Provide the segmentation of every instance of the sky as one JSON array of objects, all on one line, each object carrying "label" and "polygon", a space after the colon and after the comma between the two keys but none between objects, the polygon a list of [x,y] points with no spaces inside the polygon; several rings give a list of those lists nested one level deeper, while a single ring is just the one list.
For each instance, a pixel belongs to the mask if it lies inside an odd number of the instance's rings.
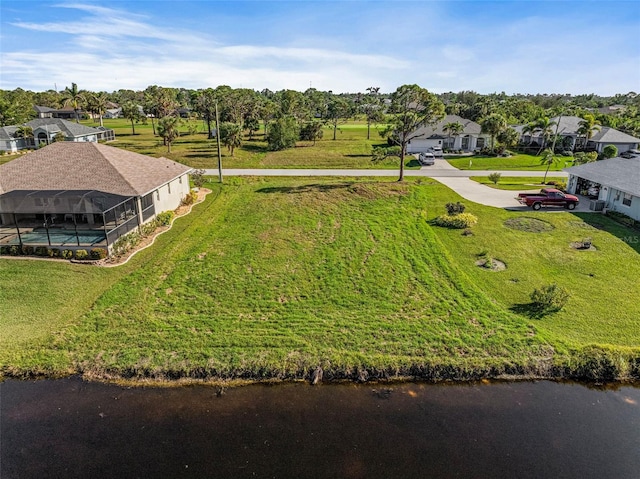
[{"label": "sky", "polygon": [[111,92],[121,89],[141,90],[151,85],[195,89],[228,85],[235,88],[305,91],[309,86],[326,92],[364,92],[369,87],[380,87],[380,92],[391,92],[401,85],[415,83],[435,93],[470,90],[482,93],[556,93],[612,95],[617,93],[640,92],[640,0],[556,1],[359,1],[254,1],[82,0],[72,1],[0,0],[0,89],[61,90],[75,82],[80,89]]}]

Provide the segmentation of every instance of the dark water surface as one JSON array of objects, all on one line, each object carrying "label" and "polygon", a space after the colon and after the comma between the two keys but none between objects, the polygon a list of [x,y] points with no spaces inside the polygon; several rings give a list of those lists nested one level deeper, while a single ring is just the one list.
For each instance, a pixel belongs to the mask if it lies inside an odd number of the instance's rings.
[{"label": "dark water surface", "polygon": [[247,477],[306,478],[635,478],[640,478],[640,388],[622,387],[615,390],[593,390],[580,385],[537,382],[458,385],[403,384],[399,385],[261,385],[231,389],[220,397],[212,387],[126,389],[118,386],[84,382],[73,379],[31,382],[9,381],[0,384],[0,473],[1,479],[28,478],[243,478]]}]

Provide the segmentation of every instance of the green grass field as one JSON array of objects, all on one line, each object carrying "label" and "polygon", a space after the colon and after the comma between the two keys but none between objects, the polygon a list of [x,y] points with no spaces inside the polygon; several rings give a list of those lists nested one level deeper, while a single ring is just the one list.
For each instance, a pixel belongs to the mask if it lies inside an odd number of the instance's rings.
[{"label": "green grass field", "polygon": [[[223,168],[351,168],[366,169],[377,168],[394,169],[398,168],[398,158],[390,158],[378,164],[371,162],[372,147],[386,144],[375,128],[371,128],[371,140],[366,139],[366,123],[352,123],[341,125],[334,142],[332,129],[328,127],[323,128],[323,138],[315,143],[299,141],[296,148],[275,152],[269,151],[262,131],[258,132],[250,141],[246,135],[242,146],[236,149],[232,157],[226,148],[221,147]],[[217,146],[215,140],[208,140],[206,126],[201,122],[193,123],[198,126],[198,133],[189,136],[185,126],[182,127],[182,135],[172,144],[172,152],[168,153],[160,137],[153,135],[152,123],[135,124],[136,135],[132,135],[131,123],[123,119],[104,120],[105,127],[114,128],[117,140],[108,144],[155,157],[163,156],[196,168],[217,168]],[[410,157],[405,161],[408,168],[419,168],[418,161]],[[89,126],[96,125],[91,121],[84,121]]]},{"label": "green grass field", "polygon": [[[502,157],[467,157],[448,160],[451,165],[462,170],[512,170],[535,171],[542,171],[546,170],[546,165],[541,165],[539,156],[524,154],[519,154],[508,158]],[[572,158],[568,157],[560,157],[560,161],[555,165],[551,166],[550,171],[561,171],[563,168],[573,166]]]},{"label": "green grass field", "polygon": [[[640,357],[640,307],[637,302],[636,279],[640,273],[638,244],[628,239],[634,234],[600,215],[555,214],[510,212],[468,203],[468,211],[480,218],[471,235],[429,225],[429,220],[445,211],[444,204],[462,199],[434,180],[408,182],[273,178],[269,179],[232,179],[223,186],[211,185],[214,192],[188,216],[178,219],[172,229],[122,267],[110,269],[46,261],[0,259],[0,364],[3,375],[58,374],[169,378],[190,377],[301,378],[319,364],[327,377],[357,377],[363,369],[380,376],[423,374],[433,378],[465,378],[510,373],[579,377],[584,366],[598,378],[601,364],[611,362],[619,376],[639,374],[632,358]],[[565,310],[539,318],[529,316],[527,306],[532,288],[553,282],[566,286],[573,294]],[[542,234],[506,228],[505,219],[534,216],[554,228]],[[507,270],[493,273],[474,264],[483,252],[506,262]],[[569,243],[591,236],[596,251],[577,251]]]},{"label": "green grass field", "polygon": [[[485,176],[472,176],[470,179],[487,186],[498,189],[519,191],[540,189],[545,187],[548,185],[542,183],[543,178],[539,177],[512,177],[504,176],[500,178],[499,182],[496,185]],[[547,176],[547,182],[554,181],[561,182],[565,182],[566,178]]]}]

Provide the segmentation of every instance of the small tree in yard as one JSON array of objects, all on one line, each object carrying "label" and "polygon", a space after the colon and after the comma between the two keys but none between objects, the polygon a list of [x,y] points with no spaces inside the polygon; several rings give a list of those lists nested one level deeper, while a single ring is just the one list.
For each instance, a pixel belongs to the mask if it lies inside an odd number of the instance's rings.
[{"label": "small tree in yard", "polygon": [[297,123],[294,117],[288,116],[278,119],[270,124],[267,136],[268,148],[272,151],[278,151],[294,147],[299,136],[299,131]]},{"label": "small tree in yard", "polygon": [[199,188],[200,188],[204,185],[205,181],[204,175],[206,170],[202,169],[198,169],[193,171],[190,175],[190,177],[193,183],[194,187]]},{"label": "small tree in yard", "polygon": [[560,311],[567,303],[570,297],[570,293],[563,287],[556,284],[551,284],[534,289],[530,296],[533,308],[540,313],[547,313]]},{"label": "small tree in yard", "polygon": [[235,148],[240,147],[242,143],[242,128],[240,124],[229,122],[223,122],[220,126],[220,140],[222,144],[226,146],[233,157],[234,155]]},{"label": "small tree in yard", "polygon": [[178,128],[180,124],[180,118],[173,116],[165,116],[158,121],[158,125],[157,130],[158,134],[163,138],[164,142],[167,147],[167,152],[170,153],[172,144],[179,135]]},{"label": "small tree in yard", "polygon": [[603,150],[602,155],[604,159],[609,159],[618,156],[618,150],[616,146],[614,145],[606,145]]},{"label": "small tree in yard", "polygon": [[495,184],[497,184],[501,178],[501,173],[495,172],[488,175],[488,179]]},{"label": "small tree in yard", "polygon": [[313,141],[313,145],[315,146],[317,140],[323,137],[322,123],[318,121],[312,121],[304,124],[300,132],[300,140],[307,141]]}]

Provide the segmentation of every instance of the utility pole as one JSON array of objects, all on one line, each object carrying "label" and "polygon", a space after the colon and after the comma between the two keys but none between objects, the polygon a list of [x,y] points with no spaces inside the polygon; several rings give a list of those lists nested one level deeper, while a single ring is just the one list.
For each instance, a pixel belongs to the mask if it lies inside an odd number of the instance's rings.
[{"label": "utility pole", "polygon": [[222,167],[221,157],[220,138],[219,118],[218,111],[218,104],[217,99],[215,104],[216,124],[216,136],[217,148],[218,162],[219,178],[219,182],[221,183],[223,182]]}]

